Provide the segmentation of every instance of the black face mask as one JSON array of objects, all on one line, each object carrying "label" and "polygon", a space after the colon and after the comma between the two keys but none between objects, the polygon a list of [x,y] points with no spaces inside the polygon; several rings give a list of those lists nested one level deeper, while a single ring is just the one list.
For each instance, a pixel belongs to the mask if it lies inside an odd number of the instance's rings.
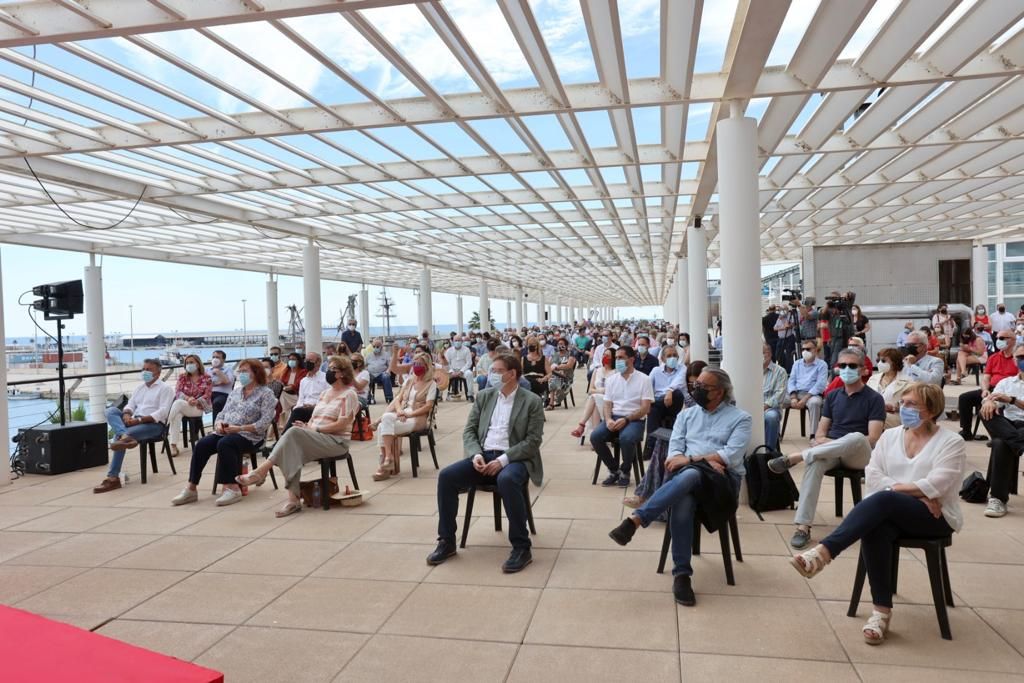
[{"label": "black face mask", "polygon": [[710,401],[707,388],[703,387],[694,387],[691,392],[691,396],[694,400],[696,404],[702,408],[706,409]]},{"label": "black face mask", "polygon": [[305,370],[309,371],[313,371],[316,367],[313,361],[305,361],[304,366]]},{"label": "black face mask", "polygon": [[325,374],[325,379],[328,384],[333,385],[337,379],[337,375],[335,370],[327,370]]},{"label": "black face mask", "polygon": [[999,313],[1005,313],[1005,307],[998,307],[998,309],[997,309]]}]

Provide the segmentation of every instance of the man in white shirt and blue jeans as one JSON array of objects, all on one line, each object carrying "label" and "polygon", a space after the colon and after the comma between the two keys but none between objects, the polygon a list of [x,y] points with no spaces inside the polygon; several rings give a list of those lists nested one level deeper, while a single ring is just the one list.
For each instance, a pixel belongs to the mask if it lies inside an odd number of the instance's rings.
[{"label": "man in white shirt and blue jeans", "polygon": [[[609,470],[609,476],[602,482],[602,486],[627,488],[630,484],[630,473],[634,460],[639,455],[639,445],[644,436],[647,415],[654,399],[654,390],[649,376],[634,370],[635,350],[627,344],[616,349],[615,362],[616,373],[606,380],[603,408],[603,421],[592,432],[590,441],[601,460]],[[622,466],[609,448],[609,443],[617,433]]]},{"label": "man in white shirt and blue jeans", "polygon": [[985,512],[985,516],[995,518],[1005,516],[1011,485],[1018,474],[1019,458],[1024,449],[1024,345],[1018,345],[1012,350],[1019,374],[1001,379],[982,403],[980,413],[992,441],[992,447],[987,476],[990,489],[988,505]]}]

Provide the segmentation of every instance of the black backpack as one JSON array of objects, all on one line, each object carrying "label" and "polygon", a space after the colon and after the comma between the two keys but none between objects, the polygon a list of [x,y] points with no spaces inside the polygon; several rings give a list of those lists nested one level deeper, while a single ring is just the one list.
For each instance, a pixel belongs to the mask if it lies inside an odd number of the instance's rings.
[{"label": "black backpack", "polygon": [[774,473],[766,466],[769,460],[782,454],[763,444],[745,458],[746,477],[749,505],[763,522],[765,520],[760,512],[781,509],[792,509],[799,496],[798,490],[788,471],[781,474]]},{"label": "black backpack", "polygon": [[966,477],[962,485],[959,495],[965,502],[972,503],[986,503],[988,499],[989,487],[988,483],[979,471],[975,471]]}]

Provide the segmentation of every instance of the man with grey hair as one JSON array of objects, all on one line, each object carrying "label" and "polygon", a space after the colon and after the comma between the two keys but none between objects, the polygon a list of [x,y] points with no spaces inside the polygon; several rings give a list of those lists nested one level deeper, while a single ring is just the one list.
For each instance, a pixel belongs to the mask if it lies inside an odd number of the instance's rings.
[{"label": "man with grey hair", "polygon": [[751,436],[752,416],[733,405],[732,381],[724,370],[708,367],[700,374],[690,394],[698,406],[680,412],[676,419],[669,445],[669,454],[665,462],[666,480],[643,506],[637,509],[608,535],[622,546],[629,543],[639,526],[645,527],[671,509],[670,522],[674,578],[673,591],[676,602],[686,606],[695,605],[695,598],[691,584],[692,569],[691,560],[694,521],[698,499],[705,499],[724,486],[736,497],[745,470],[743,461]]},{"label": "man with grey hair", "polygon": [[903,373],[912,381],[917,381],[940,386],[944,375],[944,365],[941,359],[927,354],[928,344],[927,336],[923,332],[917,331],[908,335],[905,347],[908,353],[903,362]]},{"label": "man with grey hair", "polygon": [[121,487],[120,474],[125,450],[136,447],[140,441],[159,438],[163,432],[175,395],[174,389],[160,379],[162,367],[158,360],[150,358],[143,361],[141,377],[142,383],[136,387],[123,410],[115,406],[106,409],[106,419],[114,437],[109,447],[113,453],[106,477],[101,484],[93,489],[93,493],[104,493]]},{"label": "man with grey hair", "polygon": [[781,411],[785,400],[788,381],[788,375],[786,370],[772,360],[773,350],[767,343],[763,343],[763,399],[764,409],[765,443],[771,448],[775,448],[778,444],[782,415]]},{"label": "man with grey hair", "polygon": [[870,460],[872,449],[882,433],[886,416],[884,400],[880,394],[865,385],[862,375],[864,355],[858,348],[848,347],[839,352],[838,372],[844,386],[829,393],[825,399],[816,437],[816,445],[800,452],[775,458],[768,462],[769,469],[779,475],[802,460],[806,465],[800,488],[799,502],[795,517],[796,528],[790,544],[799,550],[809,544],[811,527],[816,510],[819,492],[825,472],[839,466],[849,469],[864,469]]}]

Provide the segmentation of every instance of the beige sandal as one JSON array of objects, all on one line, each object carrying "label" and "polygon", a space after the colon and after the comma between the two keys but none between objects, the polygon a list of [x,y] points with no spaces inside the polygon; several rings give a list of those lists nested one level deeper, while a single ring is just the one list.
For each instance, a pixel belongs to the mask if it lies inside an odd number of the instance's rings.
[{"label": "beige sandal", "polygon": [[794,555],[790,560],[790,564],[802,575],[806,578],[812,578],[820,572],[830,561],[825,559],[819,552],[817,546],[807,551]]},{"label": "beige sandal", "polygon": [[377,471],[372,475],[373,481],[381,481],[389,479],[392,475],[397,474],[393,462],[386,460],[381,463]]},{"label": "beige sandal", "polygon": [[280,518],[288,516],[302,511],[302,502],[288,502],[287,504],[275,512],[275,517]]},{"label": "beige sandal", "polygon": [[883,613],[873,609],[871,616],[864,626],[862,630],[866,644],[877,645],[884,641],[892,616],[892,612]]},{"label": "beige sandal", "polygon": [[645,499],[641,497],[636,495],[626,497],[623,501],[623,504],[628,507],[635,509],[640,507],[645,503]]}]

